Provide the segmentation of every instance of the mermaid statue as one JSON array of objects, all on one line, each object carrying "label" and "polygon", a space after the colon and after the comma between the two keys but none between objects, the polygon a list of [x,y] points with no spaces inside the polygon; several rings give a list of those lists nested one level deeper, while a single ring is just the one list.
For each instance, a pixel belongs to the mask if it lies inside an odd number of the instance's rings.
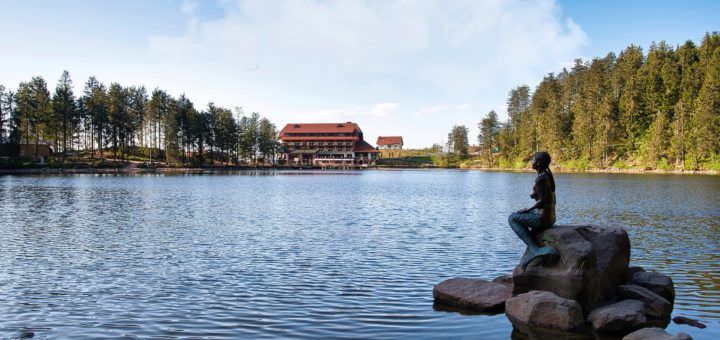
[{"label": "mermaid statue", "polygon": [[555,198],[555,183],[553,175],[549,168],[551,160],[550,155],[546,152],[536,152],[533,157],[532,162],[532,168],[537,171],[537,176],[530,197],[536,201],[534,205],[529,208],[515,212],[509,216],[508,220],[512,229],[522,241],[526,244],[528,249],[526,253],[522,258],[520,263],[522,270],[526,269],[527,265],[535,259],[556,258],[560,255],[553,246],[546,246],[540,247],[536,242],[533,235],[553,226],[556,220],[555,207],[556,203]]}]

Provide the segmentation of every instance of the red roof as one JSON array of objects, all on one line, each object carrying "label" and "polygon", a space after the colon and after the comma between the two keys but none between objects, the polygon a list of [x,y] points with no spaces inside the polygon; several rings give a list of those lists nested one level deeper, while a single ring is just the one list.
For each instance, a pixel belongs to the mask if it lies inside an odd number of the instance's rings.
[{"label": "red roof", "polygon": [[393,145],[398,144],[403,145],[403,140],[401,136],[379,136],[377,140],[377,144],[378,146],[383,145]]},{"label": "red roof", "polygon": [[365,141],[363,140],[362,140],[357,142],[354,149],[353,148],[353,152],[364,152],[377,153],[378,151],[371,145]]},{"label": "red roof", "polygon": [[362,132],[357,123],[349,122],[344,123],[291,123],[286,125],[280,132],[281,138],[286,133],[352,133],[355,131]]}]

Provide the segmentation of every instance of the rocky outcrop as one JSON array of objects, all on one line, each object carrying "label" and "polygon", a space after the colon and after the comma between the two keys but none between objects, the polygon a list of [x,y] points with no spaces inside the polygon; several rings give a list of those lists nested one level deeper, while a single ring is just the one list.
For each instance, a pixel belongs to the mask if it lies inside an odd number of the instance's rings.
[{"label": "rocky outcrop", "polygon": [[434,287],[433,294],[436,304],[465,309],[477,312],[488,313],[501,313],[504,309],[506,300],[511,297],[512,289],[509,285],[477,279],[461,278],[454,278],[442,282]]},{"label": "rocky outcrop", "polygon": [[[451,279],[435,286],[434,293],[436,303],[483,312],[500,312],[503,300],[506,315],[513,325],[513,337],[535,339],[555,338],[572,339],[617,339],[632,332],[632,339],[646,339],[659,334],[665,336],[650,327],[666,327],[670,321],[675,295],[672,279],[665,275],[629,265],[630,253],[630,243],[627,233],[621,228],[589,226],[555,226],[534,235],[539,246],[552,246],[560,256],[539,258],[530,262],[526,268],[518,265],[511,276],[507,275],[496,278],[491,282],[469,279]],[[658,328],[663,333],[674,338]]]},{"label": "rocky outcrop", "polygon": [[622,340],[692,340],[691,336],[685,333],[681,332],[674,336],[668,333],[661,328],[653,327],[651,328],[644,328],[633,332],[629,334],[622,338]]},{"label": "rocky outcrop", "polygon": [[586,329],[586,325],[581,306],[576,301],[560,297],[551,292],[545,291],[532,291],[514,297],[506,301],[506,314],[516,330],[522,333],[530,335],[531,338],[537,338],[548,337],[554,335],[568,333],[583,333]]},{"label": "rocky outcrop", "polygon": [[577,301],[587,311],[593,309],[599,302],[610,299],[614,296],[616,287],[627,281],[628,267],[630,256],[630,242],[627,234],[623,229],[593,226],[555,226],[537,235],[538,244],[542,246],[549,245],[554,247],[560,252],[560,260],[551,265],[532,261],[524,271],[519,265],[513,273],[513,294],[516,295],[535,290],[551,291],[561,297]]}]

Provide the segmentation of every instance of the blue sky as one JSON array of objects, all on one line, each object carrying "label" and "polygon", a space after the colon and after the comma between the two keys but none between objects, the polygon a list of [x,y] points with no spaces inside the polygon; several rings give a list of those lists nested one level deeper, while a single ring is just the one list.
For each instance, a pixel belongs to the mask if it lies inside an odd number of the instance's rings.
[{"label": "blue sky", "polygon": [[370,143],[379,135],[403,135],[408,147],[420,147],[443,141],[453,124],[465,124],[471,128],[471,143],[475,141],[477,122],[492,108],[505,118],[505,97],[512,87],[524,83],[534,87],[547,72],[556,72],[576,58],[589,58],[619,51],[632,42],[646,48],[653,41],[665,40],[674,45],[690,39],[698,42],[706,31],[720,31],[720,1],[475,1],[317,1],[305,0],[283,1],[35,1],[3,1],[0,13],[0,29],[5,33],[0,41],[0,83],[11,88],[35,75],[42,75],[52,88],[63,69],[70,70],[78,94],[88,76],[95,75],[103,82],[164,88],[174,95],[186,93],[200,109],[210,101],[232,108],[241,107],[248,113],[256,111],[271,118],[279,127],[289,122],[358,121]]}]

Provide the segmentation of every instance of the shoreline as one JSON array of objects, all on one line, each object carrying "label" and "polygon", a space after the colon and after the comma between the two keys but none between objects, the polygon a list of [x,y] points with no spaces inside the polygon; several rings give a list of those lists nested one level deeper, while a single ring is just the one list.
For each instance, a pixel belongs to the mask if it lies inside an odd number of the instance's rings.
[{"label": "shoreline", "polygon": [[[173,168],[169,167],[149,168],[128,167],[124,168],[80,168],[76,169],[58,168],[35,168],[13,169],[0,169],[0,175],[39,175],[46,174],[50,175],[63,174],[166,174],[178,173],[191,174],[215,173],[239,171],[301,170],[322,170],[305,168],[301,169],[290,167],[244,167],[230,166],[228,167],[217,167]],[[555,168],[551,171],[557,174],[632,174],[641,175],[645,174],[652,175],[697,175],[718,176],[720,172],[711,170],[700,171],[660,170],[620,169],[615,168],[578,170]],[[533,173],[533,169],[493,168],[476,167],[460,168],[451,168],[414,166],[378,166],[367,169],[374,170],[463,170],[497,172]]]},{"label": "shoreline", "polygon": [[[556,167],[551,169],[552,172],[558,174],[641,174],[639,175],[645,174],[686,175],[720,175],[720,172],[712,170],[704,170],[700,171],[692,170],[665,170],[653,169],[649,170],[639,169],[628,169],[608,168],[604,169],[600,168],[593,168],[584,170],[566,169]],[[535,171],[531,169],[494,168],[469,167],[460,169],[473,170],[478,170],[502,172],[526,172],[530,173]]]}]

